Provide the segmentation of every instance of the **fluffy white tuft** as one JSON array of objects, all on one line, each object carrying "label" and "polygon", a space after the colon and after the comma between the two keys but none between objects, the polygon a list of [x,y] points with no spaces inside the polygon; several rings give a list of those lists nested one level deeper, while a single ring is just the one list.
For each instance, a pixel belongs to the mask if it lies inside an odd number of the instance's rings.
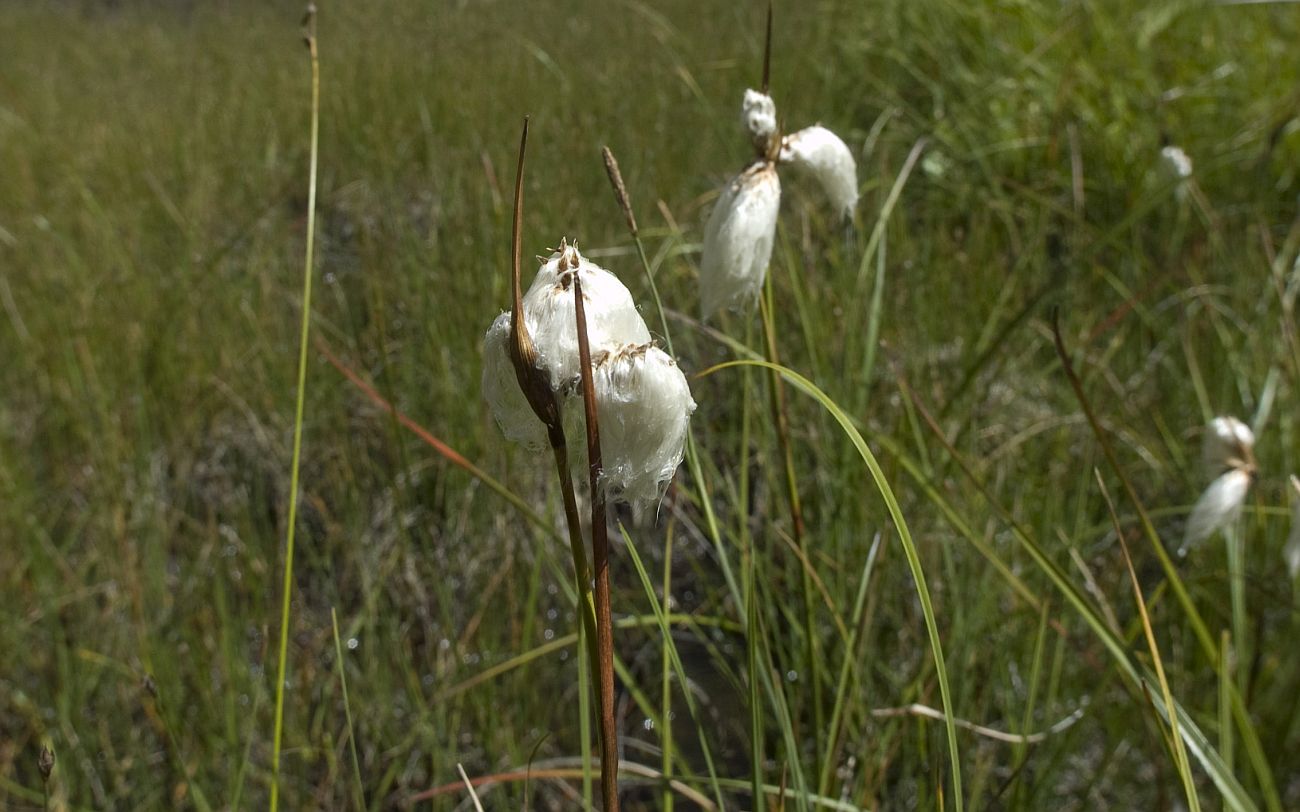
[{"label": "fluffy white tuft", "polygon": [[1167,145],[1162,148],[1160,152],[1162,170],[1168,175],[1171,180],[1187,180],[1193,173],[1193,167],[1191,159],[1183,149],[1175,145]]},{"label": "fluffy white tuft", "polygon": [[1294,580],[1300,573],[1300,479],[1293,474],[1290,478],[1291,487],[1294,492],[1295,501],[1292,506],[1292,521],[1290,533],[1284,549],[1284,556],[1290,577]]},{"label": "fluffy white tuft", "polygon": [[547,447],[546,428],[532,410],[521,389],[509,353],[511,313],[500,314],[488,330],[484,340],[484,365],[482,377],[482,391],[498,426],[507,439],[524,445],[534,451]]},{"label": "fluffy white tuft", "polygon": [[706,317],[725,307],[748,305],[756,299],[770,261],[780,203],[780,184],[774,165],[760,160],[748,167],[723,189],[706,225],[700,271],[702,311]]},{"label": "fluffy white tuft", "polygon": [[816,177],[839,214],[846,218],[851,217],[858,200],[856,161],[845,142],[825,127],[816,125],[798,131],[784,138],[780,154],[780,162],[789,164]]},{"label": "fluffy white tuft", "polygon": [[563,246],[542,265],[523,300],[526,325],[538,352],[542,366],[549,372],[553,389],[561,393],[571,388],[580,374],[574,296],[572,287],[573,273],[579,274],[582,285],[589,343],[593,356],[624,344],[639,344],[650,342],[650,334],[629,291],[615,275],[582,257],[574,246]]},{"label": "fluffy white tuft", "polygon": [[[558,399],[570,443],[573,476],[586,481],[585,427],[578,379],[580,370],[573,288],[574,273],[581,279],[593,365],[593,379],[601,430],[603,472],[600,486],[611,499],[620,499],[637,507],[658,500],[681,462],[689,418],[695,407],[685,377],[672,358],[654,345],[628,290],[610,273],[581,257],[576,248],[562,244],[561,249],[544,262],[522,303],[525,323]],[[532,411],[519,386],[509,354],[511,313],[503,313],[495,320],[485,336],[482,387],[494,417],[506,438],[538,451],[547,444],[546,428]]]},{"label": "fluffy white tuft", "polygon": [[1210,421],[1206,429],[1202,457],[1206,472],[1213,476],[1217,475],[1225,469],[1244,465],[1252,455],[1255,437],[1251,429],[1241,421],[1231,416],[1219,416]]},{"label": "fluffy white tuft", "polygon": [[1165,181],[1174,184],[1175,197],[1180,201],[1184,200],[1188,193],[1189,182],[1193,172],[1193,165],[1191,159],[1183,149],[1174,145],[1168,145],[1161,148],[1159,162],[1160,172],[1164,177]]},{"label": "fluffy white tuft", "polygon": [[658,501],[682,461],[689,418],[696,407],[684,375],[673,359],[659,348],[648,344],[626,346],[595,360],[593,374],[600,427],[603,470],[601,486],[611,498],[617,498],[637,506]]},{"label": "fluffy white tuft", "polygon": [[1202,542],[1214,533],[1235,521],[1239,516],[1251,483],[1251,474],[1245,470],[1233,469],[1223,474],[1213,481],[1198,500],[1188,520],[1183,543],[1179,551],[1180,556],[1186,555],[1190,548]]},{"label": "fluffy white tuft", "polygon": [[775,134],[777,129],[776,110],[774,101],[770,96],[752,89],[746,89],[742,102],[741,123],[756,144],[764,143]]}]

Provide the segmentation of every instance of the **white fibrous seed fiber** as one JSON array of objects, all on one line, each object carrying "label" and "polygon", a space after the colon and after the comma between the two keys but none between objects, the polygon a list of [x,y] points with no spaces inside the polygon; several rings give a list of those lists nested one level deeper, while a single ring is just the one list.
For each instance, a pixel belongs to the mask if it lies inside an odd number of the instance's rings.
[{"label": "white fibrous seed fiber", "polygon": [[1251,429],[1241,421],[1231,416],[1219,416],[1210,421],[1206,429],[1202,458],[1205,469],[1211,476],[1217,476],[1225,469],[1244,465],[1252,453],[1255,437]]},{"label": "white fibrous seed fiber", "polygon": [[770,96],[752,89],[747,89],[743,97],[741,119],[742,125],[756,144],[762,143],[775,134],[777,129],[776,111],[774,101]]},{"label": "white fibrous seed fiber", "polygon": [[845,218],[851,217],[858,201],[858,191],[856,163],[852,154],[845,142],[825,127],[814,125],[784,137],[779,160],[813,176],[818,180],[838,214]]},{"label": "white fibrous seed fiber", "polygon": [[[629,292],[614,275],[582,257],[576,248],[562,243],[560,250],[545,260],[523,300],[524,322],[558,402],[569,443],[572,476],[585,483],[587,461],[573,285],[575,273],[581,281],[593,369],[593,381],[600,424],[603,472],[599,486],[609,498],[623,500],[637,507],[659,500],[682,460],[688,420],[695,407],[685,377],[672,358],[655,346]],[[485,335],[482,387],[494,417],[506,438],[538,451],[548,442],[546,428],[534,414],[520,388],[509,353],[511,313],[500,314]]]},{"label": "white fibrous seed fiber", "polygon": [[651,344],[627,345],[594,361],[594,384],[599,418],[603,472],[600,484],[607,494],[635,505],[657,502],[682,461],[689,418],[696,406],[683,373],[669,354]]},{"label": "white fibrous seed fiber", "polygon": [[1162,148],[1160,154],[1162,168],[1171,180],[1185,180],[1191,177],[1193,170],[1192,160],[1182,148],[1175,145],[1167,145]]},{"label": "white fibrous seed fiber", "polygon": [[780,184],[774,164],[760,160],[747,168],[723,189],[706,225],[700,271],[702,310],[706,317],[723,308],[748,305],[757,299],[770,260],[780,204]]},{"label": "white fibrous seed fiber", "polygon": [[575,247],[562,245],[561,249],[545,261],[523,299],[526,325],[538,352],[542,367],[550,373],[552,389],[562,393],[575,384],[580,371],[573,286],[573,273],[580,275],[589,343],[592,355],[626,344],[641,344],[650,342],[649,331],[629,291],[615,275],[582,257]]},{"label": "white fibrous seed fiber", "polygon": [[1175,197],[1180,201],[1186,198],[1190,179],[1193,173],[1193,165],[1191,159],[1182,148],[1174,145],[1168,145],[1161,148],[1159,161],[1160,171],[1166,182],[1174,184]]},{"label": "white fibrous seed fiber", "polygon": [[1215,479],[1198,500],[1188,520],[1183,543],[1179,555],[1186,555],[1188,550],[1234,522],[1239,516],[1253,477],[1247,470],[1232,469]]},{"label": "white fibrous seed fiber", "polygon": [[536,416],[523,394],[509,353],[511,322],[511,313],[507,312],[499,315],[488,330],[484,340],[484,365],[482,377],[482,391],[498,426],[506,438],[536,451],[547,447],[548,440],[545,426]]}]

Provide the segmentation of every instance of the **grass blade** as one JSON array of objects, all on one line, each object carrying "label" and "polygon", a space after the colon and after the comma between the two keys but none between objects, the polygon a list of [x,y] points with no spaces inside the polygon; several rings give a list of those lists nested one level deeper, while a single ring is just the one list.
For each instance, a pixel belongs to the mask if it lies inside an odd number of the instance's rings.
[{"label": "grass blade", "polygon": [[311,79],[310,157],[305,250],[295,412],[282,594],[273,735],[272,780],[269,805],[272,812],[278,808],[284,700],[293,572],[293,560],[298,500],[303,416],[304,412],[313,271],[319,130],[319,64],[315,31],[315,7],[313,3],[307,7],[304,36],[310,59]]},{"label": "grass blade", "polygon": [[335,608],[331,606],[331,617],[337,669],[344,702],[344,708],[348,734],[349,746],[356,785],[358,809],[365,810],[364,786],[356,746],[356,739],[347,686],[346,673]]}]

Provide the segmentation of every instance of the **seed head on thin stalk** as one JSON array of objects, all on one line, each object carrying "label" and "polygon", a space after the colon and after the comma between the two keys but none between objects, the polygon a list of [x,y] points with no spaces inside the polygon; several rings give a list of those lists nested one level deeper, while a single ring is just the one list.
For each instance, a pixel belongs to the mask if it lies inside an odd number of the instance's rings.
[{"label": "seed head on thin stalk", "polygon": [[768,8],[761,90],[746,89],[741,101],[741,124],[755,152],[751,163],[724,187],[705,227],[703,254],[701,260],[701,305],[705,317],[723,308],[746,308],[756,301],[769,265],[779,209],[781,190],[777,167],[785,164],[818,180],[832,203],[838,218],[850,220],[858,200],[856,163],[848,146],[830,130],[818,124],[784,136],[774,101],[769,92],[772,22],[772,8]]},{"label": "seed head on thin stalk", "polygon": [[602,146],[602,157],[608,177],[631,234],[635,238],[639,238],[639,231],[617,160],[608,146]]},{"label": "seed head on thin stalk", "polygon": [[1188,520],[1183,543],[1178,552],[1183,557],[1193,547],[1234,522],[1240,514],[1257,469],[1253,449],[1255,438],[1251,429],[1235,417],[1221,416],[1213,419],[1207,427],[1203,449],[1203,462],[1208,474],[1215,477],[1197,501]]}]

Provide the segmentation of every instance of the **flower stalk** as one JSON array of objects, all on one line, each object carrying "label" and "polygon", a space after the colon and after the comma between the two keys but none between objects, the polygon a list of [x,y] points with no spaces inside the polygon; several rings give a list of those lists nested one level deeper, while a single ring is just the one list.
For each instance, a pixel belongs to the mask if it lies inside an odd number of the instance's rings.
[{"label": "flower stalk", "polygon": [[272,773],[269,806],[271,812],[276,812],[278,805],[283,729],[284,697],[287,669],[288,642],[293,580],[293,568],[299,489],[300,467],[312,290],[319,139],[320,79],[316,32],[316,6],[309,3],[303,21],[303,39],[309,55],[311,80],[310,150],[306,237],[302,293],[302,305],[289,497],[279,636],[273,734]]},{"label": "flower stalk", "polygon": [[606,812],[617,812],[619,805],[617,784],[618,744],[614,712],[614,690],[612,618],[608,560],[609,548],[605,495],[600,485],[602,466],[599,424],[592,367],[592,362],[580,273],[574,272],[573,286],[587,444],[589,485],[591,497],[591,529],[595,583],[596,659],[593,666],[597,673],[601,738],[601,781],[603,805]]}]

